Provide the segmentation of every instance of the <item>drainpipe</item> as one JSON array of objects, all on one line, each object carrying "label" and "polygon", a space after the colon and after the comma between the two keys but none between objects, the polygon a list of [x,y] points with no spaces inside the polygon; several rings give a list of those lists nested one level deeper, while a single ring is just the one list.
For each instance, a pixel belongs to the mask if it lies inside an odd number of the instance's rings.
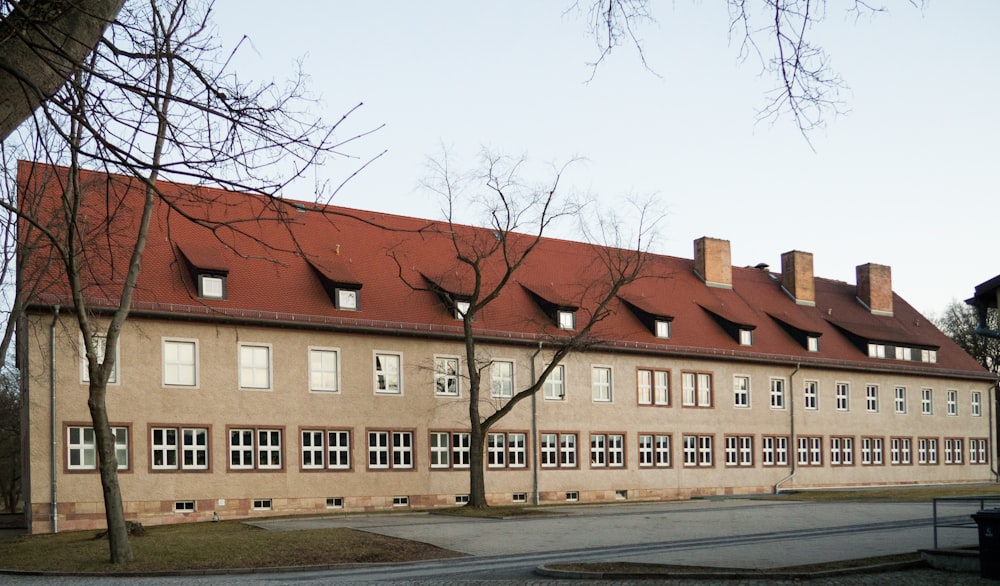
[{"label": "drainpipe", "polygon": [[789,400],[789,416],[790,434],[789,439],[788,454],[791,464],[791,473],[774,485],[774,494],[779,494],[781,485],[794,477],[796,473],[797,459],[797,449],[795,431],[794,406],[794,376],[800,371],[800,363],[797,363],[795,369],[789,374],[789,390],[788,394]]},{"label": "drainpipe", "polygon": [[58,490],[57,475],[58,433],[56,417],[56,388],[55,331],[59,314],[60,306],[56,305],[54,309],[53,320],[50,326],[50,419],[51,453],[50,465],[51,483],[51,517],[53,533],[58,533]]},{"label": "drainpipe", "polygon": [[[538,507],[540,499],[539,484],[538,449],[537,424],[537,390],[531,396],[531,435],[532,465],[533,499],[533,504]],[[531,373],[531,380],[536,383],[535,360],[542,350],[542,342],[539,341],[537,350],[533,354],[530,361]]]},{"label": "drainpipe", "polygon": [[[1000,382],[993,384],[988,391],[992,390],[994,398],[989,404],[988,418],[990,422],[989,429],[988,449],[994,452],[988,455],[1000,454],[1000,446],[993,450],[996,439],[994,434],[995,428],[1000,429],[1000,410],[994,415],[994,404],[1000,409]],[[1000,475],[996,466],[996,458],[991,456],[991,471],[995,482],[1000,482]],[[996,423],[994,423],[994,417],[998,417]]]}]

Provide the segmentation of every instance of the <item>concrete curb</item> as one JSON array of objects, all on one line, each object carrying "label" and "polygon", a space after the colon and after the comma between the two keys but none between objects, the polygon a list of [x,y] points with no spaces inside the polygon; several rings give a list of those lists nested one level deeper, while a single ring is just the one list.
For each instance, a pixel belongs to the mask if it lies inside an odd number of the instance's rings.
[{"label": "concrete curb", "polygon": [[668,570],[669,566],[658,567],[650,564],[647,572],[640,571],[627,573],[617,572],[594,572],[561,570],[542,566],[537,567],[534,572],[540,576],[556,578],[621,580],[645,578],[659,578],[668,579],[681,578],[715,580],[749,579],[770,580],[799,580],[824,578],[859,574],[889,572],[913,569],[931,568],[924,560],[907,561],[848,568],[810,572],[756,570],[730,570],[706,571]]}]

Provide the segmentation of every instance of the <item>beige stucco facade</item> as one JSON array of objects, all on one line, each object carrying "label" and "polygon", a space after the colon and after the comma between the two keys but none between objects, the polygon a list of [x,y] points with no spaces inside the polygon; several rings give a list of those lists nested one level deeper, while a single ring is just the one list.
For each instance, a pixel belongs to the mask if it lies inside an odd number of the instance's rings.
[{"label": "beige stucco facade", "polygon": [[[233,320],[140,316],[126,322],[118,350],[119,371],[107,394],[111,425],[127,429],[128,464],[119,472],[127,516],[149,524],[299,513],[455,506],[468,491],[468,471],[459,465],[434,467],[431,433],[459,434],[468,429],[467,387],[463,380],[458,397],[435,393],[435,357],[459,357],[464,351],[458,339],[316,328],[285,322],[240,323]],[[485,482],[491,503],[534,502],[536,493],[542,503],[684,498],[699,495],[767,492],[795,488],[988,481],[995,454],[975,454],[979,441],[989,453],[992,397],[989,384],[980,379],[932,377],[904,370],[840,369],[775,360],[686,356],[653,348],[648,350],[596,350],[573,354],[565,363],[564,397],[524,401],[492,431],[524,436],[523,465],[508,450],[504,466],[488,469]],[[98,472],[70,462],[71,448],[78,456],[86,447],[68,445],[71,429],[88,427],[87,388],[81,373],[79,333],[72,318],[37,311],[26,317],[22,349],[26,358],[29,481],[26,487],[32,533],[53,531],[52,494],[57,494],[59,530],[101,527],[105,523]],[[206,431],[205,467],[154,468],[154,430],[190,429]],[[480,359],[514,362],[513,389],[523,388],[545,365],[547,351],[534,344],[481,345]],[[339,469],[306,469],[302,445],[306,431],[347,432],[349,463]],[[250,469],[234,469],[231,441],[233,430],[278,432],[276,468],[261,469],[258,452]],[[195,347],[194,384],[165,384],[164,353],[167,340]],[[370,466],[370,433],[409,436],[402,462],[379,470]],[[266,349],[268,379],[264,388],[240,388],[241,344]],[[309,350],[336,353],[336,391],[311,391]],[[638,370],[667,371],[669,405],[639,405]],[[376,392],[375,354],[398,356],[401,366],[400,392]],[[683,372],[708,375],[710,405],[684,406]],[[551,433],[562,442],[575,435],[575,453],[564,463],[561,451],[550,467],[537,443]],[[594,367],[611,369],[610,401],[594,399]],[[590,453],[595,436],[622,441],[620,466],[608,446],[597,459]],[[786,438],[787,462],[769,462],[764,450],[769,438]],[[640,454],[643,436],[669,437],[667,455]],[[834,440],[851,439],[852,464],[833,461]],[[799,465],[798,439],[819,442],[819,457],[809,453]],[[737,376],[749,379],[748,406],[734,398]],[[785,390],[780,406],[772,406],[771,379],[782,380]],[[919,448],[922,440],[937,441],[935,464]],[[944,450],[961,439],[960,464]],[[728,437],[746,453],[726,456]],[[686,437],[697,438],[693,461],[685,449]],[[837,396],[838,384],[848,386],[847,405]],[[815,404],[805,398],[806,383],[816,389]],[[868,387],[877,387],[877,405],[871,409]],[[930,413],[925,413],[924,389],[931,389]],[[876,461],[873,441],[881,440],[881,464]],[[55,422],[50,416],[54,373]],[[862,463],[865,440],[869,440],[868,463]],[[54,362],[49,350],[54,335]]]}]

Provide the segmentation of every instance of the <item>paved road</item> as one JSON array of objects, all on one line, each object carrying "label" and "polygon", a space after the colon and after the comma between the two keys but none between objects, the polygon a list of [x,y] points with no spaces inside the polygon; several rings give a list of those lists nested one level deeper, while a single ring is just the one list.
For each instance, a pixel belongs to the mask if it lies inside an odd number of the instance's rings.
[{"label": "paved road", "polygon": [[[234,584],[430,583],[447,584],[468,581],[544,582],[531,571],[539,565],[569,561],[620,561],[714,566],[720,568],[768,568],[914,551],[933,545],[930,504],[888,503],[805,503],[732,499],[592,506],[560,507],[558,515],[505,520],[486,520],[415,513],[262,521],[256,524],[270,530],[291,530],[320,527],[349,527],[392,536],[423,541],[470,555],[462,559],[394,565],[288,573],[253,574],[238,576],[195,576],[154,579],[122,579],[120,583],[149,584],[181,583]],[[918,572],[859,577],[856,583],[981,583],[977,576]],[[939,536],[942,547],[976,542],[975,529],[944,529]],[[17,584],[100,584],[108,580],[16,577]],[[953,504],[941,513],[956,520],[966,519],[971,510]],[[843,577],[827,583],[846,583]]]}]

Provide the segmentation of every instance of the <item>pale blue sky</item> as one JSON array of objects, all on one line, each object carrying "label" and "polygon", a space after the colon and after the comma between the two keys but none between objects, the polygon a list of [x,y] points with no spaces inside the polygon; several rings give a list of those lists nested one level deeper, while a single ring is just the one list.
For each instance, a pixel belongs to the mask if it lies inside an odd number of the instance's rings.
[{"label": "pale blue sky", "polygon": [[[693,239],[706,235],[731,240],[734,265],[768,263],[778,271],[781,252],[796,249],[814,253],[816,275],[854,283],[854,266],[871,261],[892,266],[894,289],[923,313],[940,313],[951,300],[969,298],[975,285],[1000,273],[996,228],[1000,123],[1000,34],[1000,3],[993,0],[930,0],[922,12],[903,0],[887,0],[892,12],[856,22],[831,1],[827,21],[814,32],[850,89],[843,94],[850,112],[812,134],[813,152],[788,118],[773,124],[754,122],[771,82],[754,59],[739,64],[736,44],[729,42],[726,3],[680,0],[655,7],[657,22],[641,28],[648,63],[661,77],[646,72],[630,46],[615,50],[588,85],[589,61],[597,56],[582,15],[564,12],[571,1],[370,1],[362,2],[303,0],[280,4],[255,1],[218,1],[214,17],[227,46],[246,34],[251,40],[234,64],[242,78],[281,80],[301,57],[313,91],[323,99],[317,112],[332,121],[359,101],[365,104],[342,128],[342,137],[385,123],[385,128],[348,149],[362,160],[388,148],[388,153],[348,184],[333,202],[339,205],[437,219],[441,217],[439,201],[420,186],[428,157],[438,156],[444,144],[458,164],[472,166],[481,146],[530,158],[529,179],[545,180],[547,164],[585,157],[565,175],[566,193],[588,193],[608,202],[627,194],[656,194],[667,212],[655,251],[691,259]],[[327,161],[315,177],[340,182],[360,161]],[[284,193],[288,198],[311,199],[311,182]]]}]

